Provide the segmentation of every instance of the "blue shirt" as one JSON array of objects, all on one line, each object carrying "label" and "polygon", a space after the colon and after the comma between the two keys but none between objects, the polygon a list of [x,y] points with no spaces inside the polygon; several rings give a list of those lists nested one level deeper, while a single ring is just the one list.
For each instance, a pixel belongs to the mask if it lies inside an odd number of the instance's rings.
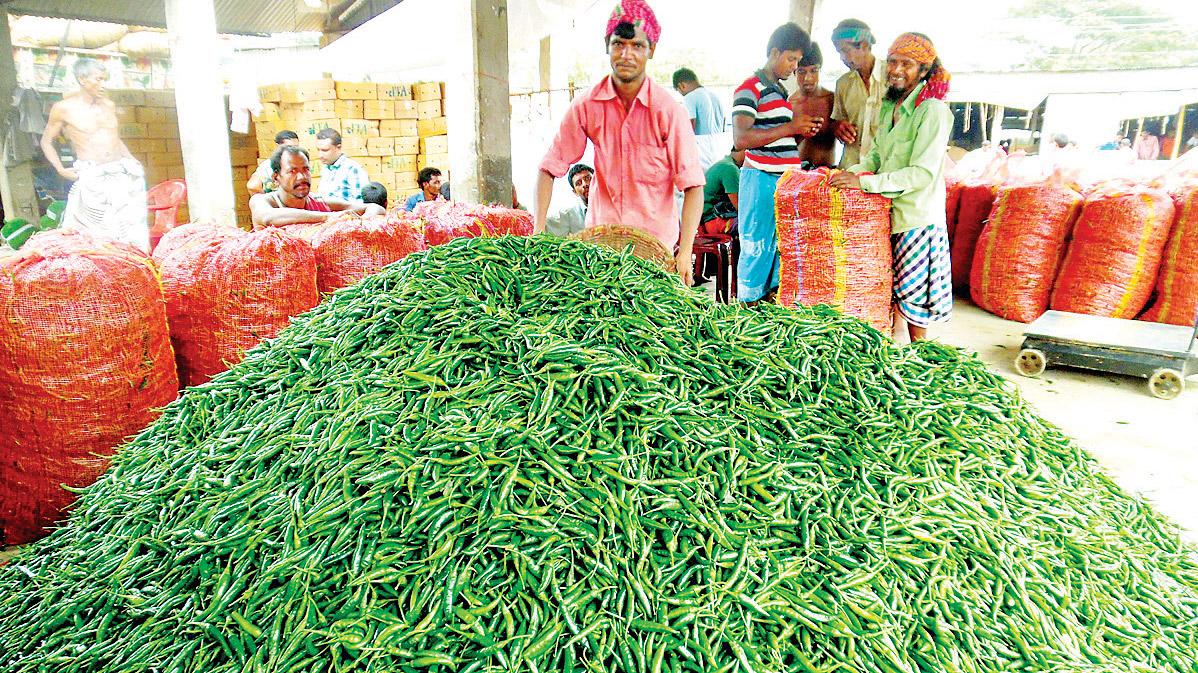
[{"label": "blue shirt", "polygon": [[690,119],[696,122],[695,135],[709,135],[723,133],[726,125],[725,114],[722,104],[716,94],[703,87],[699,87],[684,96],[683,103]]},{"label": "blue shirt", "polygon": [[342,154],[332,165],[323,166],[318,195],[322,197],[332,197],[351,202],[361,202],[363,189],[370,181],[368,174],[362,166],[346,155]]},{"label": "blue shirt", "polygon": [[410,196],[403,205],[403,211],[412,212],[418,204],[426,201],[426,200],[423,190]]}]

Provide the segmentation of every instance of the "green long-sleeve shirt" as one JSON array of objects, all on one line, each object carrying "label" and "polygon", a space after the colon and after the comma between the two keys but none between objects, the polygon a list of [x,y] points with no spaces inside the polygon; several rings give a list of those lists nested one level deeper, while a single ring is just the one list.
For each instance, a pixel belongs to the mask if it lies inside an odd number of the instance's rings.
[{"label": "green long-sleeve shirt", "polygon": [[877,135],[869,152],[859,163],[848,170],[856,173],[871,172],[875,175],[862,175],[860,180],[863,191],[880,194],[892,200],[892,233],[899,233],[933,224],[945,225],[945,202],[944,159],[953,124],[953,115],[947,104],[937,99],[928,99],[916,107],[915,103],[924,84],[920,84],[903,102],[898,112],[898,122],[894,121],[894,102],[884,101],[881,108]]}]

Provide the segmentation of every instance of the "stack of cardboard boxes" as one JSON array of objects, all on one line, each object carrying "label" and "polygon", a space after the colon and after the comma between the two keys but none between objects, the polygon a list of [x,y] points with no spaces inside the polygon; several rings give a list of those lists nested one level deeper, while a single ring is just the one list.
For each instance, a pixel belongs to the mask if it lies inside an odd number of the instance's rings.
[{"label": "stack of cardboard boxes", "polygon": [[301,144],[312,156],[314,178],[319,177],[320,163],[316,155],[316,136],[323,128],[332,128],[342,135],[342,151],[362,165],[372,180],[382,183],[387,189],[393,205],[417,190],[416,177],[421,168],[432,164],[448,175],[448,150],[446,121],[443,106],[443,85],[439,83],[406,84],[338,81],[323,79],[266,86],[259,89],[264,108],[255,123],[259,158],[268,158],[275,148],[274,137],[279,130],[291,129],[299,135]]},{"label": "stack of cardboard boxes", "polygon": [[[139,160],[145,170],[147,189],[169,179],[185,179],[179,135],[178,121],[173,90],[126,90],[109,90],[108,95],[115,103],[119,124],[118,133],[135,158]],[[248,227],[250,220],[246,183],[257,167],[258,145],[252,127],[249,134],[229,133],[237,221],[241,226]],[[179,222],[187,222],[190,218],[185,201],[180,207],[176,217]]]}]

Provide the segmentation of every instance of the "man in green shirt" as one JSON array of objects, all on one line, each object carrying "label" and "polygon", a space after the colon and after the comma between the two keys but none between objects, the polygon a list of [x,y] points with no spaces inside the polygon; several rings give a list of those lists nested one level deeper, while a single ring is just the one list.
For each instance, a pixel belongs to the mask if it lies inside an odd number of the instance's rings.
[{"label": "man in green shirt", "polygon": [[953,113],[942,100],[948,90],[949,74],[942,66],[930,39],[920,33],[904,33],[892,44],[887,57],[888,90],[880,111],[878,133],[871,148],[858,164],[831,178],[832,187],[860,189],[892,199],[891,209],[895,307],[897,314],[907,322],[910,340],[925,339],[930,324],[948,321],[952,307],[949,253],[945,216],[944,158],[953,123]]},{"label": "man in green shirt", "polygon": [[713,164],[705,173],[706,183],[704,187],[704,204],[699,231],[702,234],[728,234],[736,231],[739,200],[739,172],[744,160],[744,151],[734,149],[731,153]]}]

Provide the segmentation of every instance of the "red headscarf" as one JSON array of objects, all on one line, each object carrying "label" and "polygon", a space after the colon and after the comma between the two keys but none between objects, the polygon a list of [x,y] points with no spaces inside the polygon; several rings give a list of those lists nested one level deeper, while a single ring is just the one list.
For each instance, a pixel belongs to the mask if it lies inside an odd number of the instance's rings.
[{"label": "red headscarf", "polygon": [[908,32],[901,35],[897,38],[890,48],[888,54],[902,56],[926,66],[932,66],[933,69],[928,78],[916,101],[916,106],[929,98],[942,99],[948,94],[951,74],[938,63],[936,50],[930,39],[921,34]]},{"label": "red headscarf", "polygon": [[652,44],[657,44],[661,31],[660,25],[652,9],[642,0],[622,0],[620,4],[616,6],[607,23],[605,38],[609,40],[618,25],[622,23],[629,23],[642,29]]}]

